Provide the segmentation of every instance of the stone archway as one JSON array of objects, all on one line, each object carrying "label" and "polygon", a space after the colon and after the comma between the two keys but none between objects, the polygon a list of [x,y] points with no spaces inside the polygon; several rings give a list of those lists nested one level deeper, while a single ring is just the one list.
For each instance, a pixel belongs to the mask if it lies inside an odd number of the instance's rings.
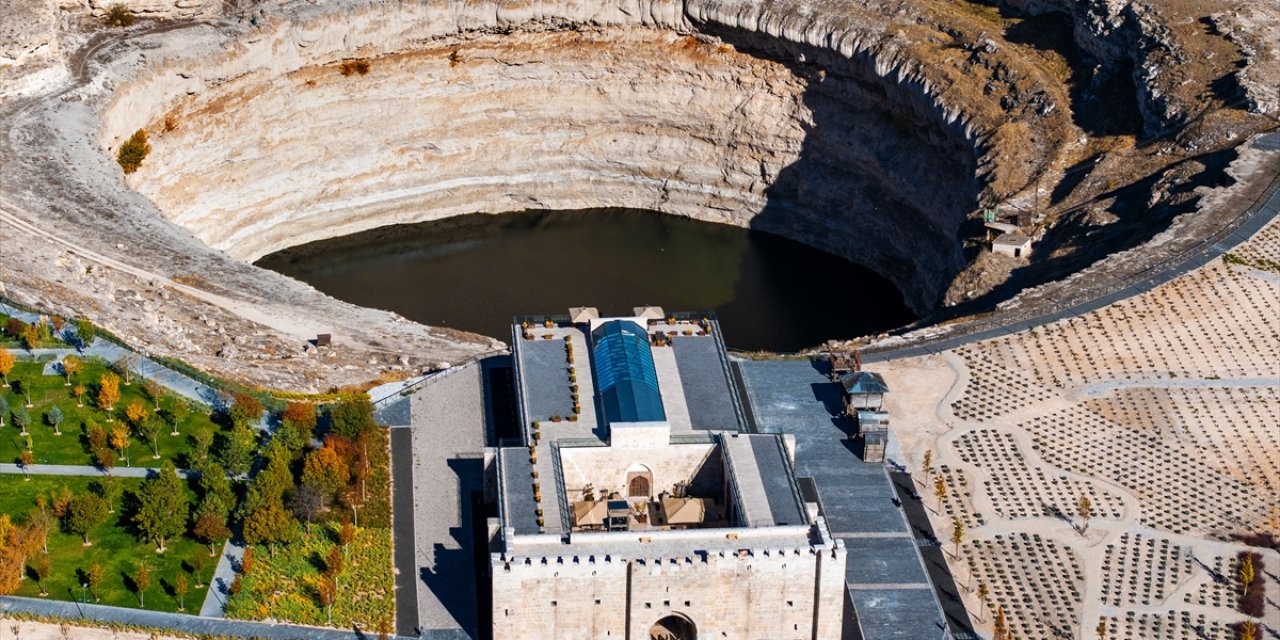
[{"label": "stone archway", "polygon": [[696,625],[688,618],[679,614],[672,614],[659,619],[651,628],[649,634],[649,640],[697,640],[697,634]]},{"label": "stone archway", "polygon": [[653,484],[653,473],[649,468],[641,464],[635,464],[630,467],[626,473],[625,484],[626,493],[628,498],[648,498],[652,496]]}]

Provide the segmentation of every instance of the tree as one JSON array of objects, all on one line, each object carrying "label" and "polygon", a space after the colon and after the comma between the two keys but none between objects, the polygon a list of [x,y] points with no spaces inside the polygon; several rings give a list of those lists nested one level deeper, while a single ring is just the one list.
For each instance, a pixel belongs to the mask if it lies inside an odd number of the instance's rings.
[{"label": "tree", "polygon": [[40,330],[33,324],[29,324],[23,329],[22,336],[22,341],[25,347],[30,351],[35,349],[38,345],[40,337]]},{"label": "tree", "polygon": [[304,522],[306,534],[310,537],[312,520],[320,511],[323,504],[322,497],[316,489],[307,485],[303,485],[294,490],[289,503],[290,509],[296,518]]},{"label": "tree", "polygon": [[179,612],[185,612],[185,596],[188,590],[188,585],[186,577],[184,574],[180,574],[176,577],[174,588],[179,600]]},{"label": "tree", "polygon": [[73,387],[73,393],[76,398],[77,402],[77,407],[83,407],[83,397],[87,391],[87,389],[83,384],[78,384]]},{"label": "tree", "polygon": [[327,575],[322,575],[316,586],[316,591],[320,604],[326,609],[328,624],[332,626],[332,606],[336,600],[337,592],[337,587],[335,581]]},{"label": "tree", "polygon": [[[190,406],[186,401],[176,397],[171,404],[163,413],[164,419],[171,427],[171,431],[170,435],[179,435],[179,426],[190,415]],[[147,384],[152,384],[150,380]]]},{"label": "tree", "polygon": [[344,562],[344,555],[342,549],[338,546],[333,546],[325,557],[325,575],[333,579],[336,586],[338,583],[338,578],[343,569]]},{"label": "tree", "polygon": [[111,366],[116,373],[123,376],[125,386],[132,386],[132,376],[138,364],[138,356],[131,352],[124,352],[126,353],[116,360]]},{"label": "tree", "polygon": [[1095,630],[1098,640],[1106,640],[1107,630],[1107,626],[1105,618],[1100,618]]},{"label": "tree", "polygon": [[159,413],[160,409],[160,401],[164,396],[164,391],[162,386],[158,383],[151,379],[144,379],[142,385],[142,389],[144,393],[153,403],[153,412]]},{"label": "tree", "polygon": [[200,513],[191,533],[210,547],[209,557],[216,557],[215,545],[225,541],[230,535],[225,516],[213,511]]},{"label": "tree", "polygon": [[209,512],[221,515],[225,518],[229,516],[235,503],[235,497],[234,492],[223,468],[216,463],[209,463],[203,470],[199,478],[199,486],[201,497],[201,502],[197,510],[198,515]]},{"label": "tree", "polygon": [[1081,531],[1082,535],[1086,532],[1093,513],[1093,506],[1089,497],[1085,494],[1081,494],[1078,500],[1078,511],[1082,521]]},{"label": "tree", "polygon": [[989,596],[989,588],[985,582],[980,582],[977,589],[977,594],[980,606],[979,618],[983,619],[985,612],[985,608],[986,602]]},{"label": "tree", "polygon": [[297,451],[310,444],[314,437],[314,430],[317,423],[317,417],[314,405],[303,402],[290,402],[281,416],[281,428],[275,438],[280,438],[291,451]]},{"label": "tree", "polygon": [[134,400],[126,407],[125,416],[128,422],[136,428],[140,426],[149,417],[149,413],[145,406],[138,400]]},{"label": "tree", "polygon": [[104,447],[93,449],[95,462],[110,478],[116,461],[115,453],[111,449]]},{"label": "tree", "polygon": [[140,607],[145,609],[145,591],[150,585],[150,572],[144,559],[139,565],[138,571],[134,579],[140,601]]},{"label": "tree", "polygon": [[65,518],[67,514],[74,496],[66,484],[62,485],[58,494],[53,498],[51,506],[54,515],[58,518]]},{"label": "tree", "polygon": [[3,379],[3,388],[10,388],[8,377],[14,367],[15,359],[12,353],[6,349],[0,346],[0,375]]},{"label": "tree", "polygon": [[95,339],[96,335],[96,327],[91,321],[86,318],[82,317],[76,320],[76,333],[79,341],[83,348],[91,346]]},{"label": "tree", "polygon": [[257,433],[247,426],[235,426],[224,438],[218,449],[217,459],[230,472],[235,475],[247,473],[252,463],[257,444]]},{"label": "tree", "polygon": [[183,533],[188,518],[189,506],[187,495],[172,463],[166,462],[157,476],[146,479],[138,495],[138,508],[133,520],[139,530],[146,536],[156,541],[158,545],[157,553],[164,553],[166,539]]},{"label": "tree", "polygon": [[71,378],[80,374],[83,370],[83,364],[80,359],[73,355],[67,355],[63,360],[61,367],[62,371],[66,378],[66,382],[64,386],[72,386]]},{"label": "tree", "polygon": [[65,519],[67,530],[82,536],[84,546],[92,545],[88,535],[91,530],[104,523],[109,518],[107,501],[95,493],[87,493],[74,498],[69,505]]},{"label": "tree", "polygon": [[1008,640],[1009,632],[1004,606],[1000,605],[996,611],[994,626],[993,640]]},{"label": "tree", "polygon": [[349,478],[349,470],[347,466],[332,447],[326,446],[312,452],[306,456],[301,479],[303,484],[316,490],[322,497],[321,506],[323,510],[323,497],[332,495],[345,486]]},{"label": "tree", "polygon": [[112,421],[110,415],[114,408],[120,397],[119,386],[120,378],[113,373],[107,372],[101,376],[99,383],[98,400],[99,407],[108,413],[108,422]]},{"label": "tree", "polygon": [[344,394],[330,412],[332,432],[353,440],[357,438],[359,434],[375,427],[373,404],[365,394]]},{"label": "tree", "polygon": [[123,428],[117,428],[112,430],[111,435],[111,443],[112,447],[120,452],[126,463],[126,466],[131,466],[128,456],[129,439],[127,430]]},{"label": "tree", "polygon": [[935,494],[938,500],[938,509],[941,510],[943,502],[947,494],[947,486],[944,478],[940,476],[935,479]]},{"label": "tree", "polygon": [[54,429],[56,435],[60,436],[60,425],[64,418],[64,414],[60,408],[54,405],[46,414],[46,420]]},{"label": "tree", "polygon": [[122,484],[118,478],[108,475],[108,476],[92,484],[91,489],[101,496],[106,503],[108,513],[114,513],[114,505],[118,500],[122,492]]},{"label": "tree", "polygon": [[337,539],[339,544],[343,549],[345,555],[349,546],[356,538],[357,529],[351,522],[344,522],[342,526],[337,533]]},{"label": "tree", "polygon": [[118,3],[114,3],[109,6],[107,12],[104,17],[104,20],[108,26],[117,27],[127,27],[132,25],[134,21],[134,17],[128,8]]},{"label": "tree", "polygon": [[955,546],[954,556],[958,558],[959,554],[960,545],[964,538],[965,530],[964,524],[960,517],[953,517],[953,525],[951,537],[951,540]]},{"label": "tree", "polygon": [[14,381],[13,385],[16,391],[22,395],[25,401],[25,407],[29,409],[34,407],[31,397],[31,388],[30,381],[26,379],[20,379]]},{"label": "tree", "polygon": [[138,429],[139,435],[145,438],[150,442],[153,453],[153,459],[158,459],[161,457],[158,449],[158,436],[161,431],[161,425],[155,418],[150,419],[145,419],[139,424]]},{"label": "tree", "polygon": [[99,588],[104,574],[104,570],[100,564],[95,562],[91,565],[89,569],[85,574],[85,580],[91,594],[94,598],[95,603],[100,601]]},{"label": "tree", "polygon": [[1252,553],[1243,553],[1240,558],[1237,574],[1240,584],[1242,593],[1247,593],[1256,578],[1256,571]]},{"label": "tree", "polygon": [[932,471],[931,467],[932,467],[933,452],[931,449],[924,452],[923,456],[922,465],[926,480],[930,477]]},{"label": "tree", "polygon": [[264,407],[256,398],[242,393],[235,393],[231,404],[228,410],[228,415],[234,425],[249,427],[258,422],[263,415]]},{"label": "tree", "polygon": [[10,408],[8,403],[3,394],[0,394],[0,427],[4,427],[4,421],[5,417],[9,414]]},{"label": "tree", "polygon": [[29,473],[29,469],[34,463],[34,453],[30,450],[23,450],[20,456],[21,465],[24,475],[24,481],[30,481]]},{"label": "tree", "polygon": [[31,568],[37,580],[41,596],[48,596],[49,594],[45,588],[45,582],[51,574],[51,562],[49,554],[46,552],[37,556]]},{"label": "tree", "polygon": [[205,556],[195,555],[192,559],[193,572],[195,577],[196,582],[195,587],[198,589],[204,588],[202,577],[209,561]]},{"label": "tree", "polygon": [[11,412],[11,418],[14,426],[20,429],[20,435],[24,436],[28,435],[27,429],[30,422],[30,417],[25,407],[18,407]]},{"label": "tree", "polygon": [[292,540],[297,531],[297,523],[279,502],[270,502],[254,511],[244,520],[244,535],[245,541],[251,544],[267,544],[269,551],[274,557],[275,545]]}]

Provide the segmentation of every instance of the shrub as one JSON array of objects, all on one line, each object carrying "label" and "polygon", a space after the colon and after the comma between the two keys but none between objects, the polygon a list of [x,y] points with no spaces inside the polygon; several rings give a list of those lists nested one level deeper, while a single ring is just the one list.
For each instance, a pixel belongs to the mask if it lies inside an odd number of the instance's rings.
[{"label": "shrub", "polygon": [[350,76],[353,74],[365,75],[371,70],[371,65],[369,61],[365,59],[344,60],[340,66],[340,73],[344,76]]},{"label": "shrub", "polygon": [[114,27],[127,27],[132,25],[134,21],[134,16],[127,8],[119,3],[110,5],[104,18],[107,25]]},{"label": "shrub", "polygon": [[130,174],[136,171],[150,152],[151,148],[145,129],[138,129],[120,148],[117,159],[125,174]]}]

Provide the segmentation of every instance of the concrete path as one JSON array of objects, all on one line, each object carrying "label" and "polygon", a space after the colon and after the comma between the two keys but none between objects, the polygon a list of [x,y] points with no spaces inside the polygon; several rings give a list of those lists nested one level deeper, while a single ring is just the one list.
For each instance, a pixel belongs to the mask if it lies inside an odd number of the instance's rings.
[{"label": "concrete path", "polygon": [[[79,476],[102,477],[109,475],[128,478],[146,478],[160,470],[155,467],[115,467],[110,474],[97,467],[86,465],[68,465],[34,464],[24,470],[21,465],[5,463],[0,465],[0,474],[22,474],[52,476]],[[184,469],[178,469],[177,474],[184,479],[198,477],[198,473]]]},{"label": "concrete path", "polygon": [[[393,431],[398,446],[404,442],[403,432],[411,432],[412,464],[407,473],[397,473],[392,480],[398,493],[412,487],[412,509],[397,511],[394,528],[397,550],[402,549],[402,540],[412,540],[414,552],[412,564],[404,567],[400,552],[396,553],[399,576],[411,578],[416,594],[417,626],[423,629],[458,629],[474,634],[477,623],[477,595],[475,587],[471,492],[482,490],[485,421],[479,365],[468,365],[467,369],[425,385],[411,396],[412,428]],[[400,628],[398,633],[411,634],[413,629]],[[405,471],[399,462],[392,469]],[[393,449],[393,456],[404,455]]]},{"label": "concrete path", "polygon": [[1224,388],[1280,386],[1280,378],[1230,378],[1228,379],[1150,379],[1128,380],[1108,380],[1081,386],[1073,392],[1079,397],[1102,397],[1120,389],[1147,388],[1183,389],[1188,388]]},{"label": "concrete path", "polygon": [[228,541],[220,553],[218,564],[207,588],[206,597],[199,613],[201,617],[219,618],[223,617],[230,586],[242,562],[245,550],[244,546]]}]

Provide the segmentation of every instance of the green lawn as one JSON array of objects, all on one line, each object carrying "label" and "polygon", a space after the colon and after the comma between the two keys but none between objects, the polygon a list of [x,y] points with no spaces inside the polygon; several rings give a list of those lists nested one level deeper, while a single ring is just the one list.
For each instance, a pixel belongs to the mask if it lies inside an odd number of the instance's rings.
[{"label": "green lawn", "polygon": [[[23,380],[31,384],[31,398],[35,408],[28,409],[32,419],[31,438],[36,464],[93,465],[87,443],[85,424],[90,419],[105,429],[126,424],[119,414],[112,425],[107,423],[107,414],[96,407],[97,382],[107,369],[103,362],[87,361],[81,374],[72,381],[87,387],[83,407],[78,407],[72,391],[62,376],[42,376],[43,363],[22,362],[15,365],[9,380]],[[192,449],[191,435],[198,431],[215,432],[218,428],[211,420],[205,407],[195,406],[179,428],[179,436],[172,436],[168,427],[163,427],[157,441],[160,459],[153,458],[151,443],[137,436],[132,437],[128,453],[132,466],[159,467],[168,459],[181,469],[191,465],[184,455]],[[6,426],[0,430],[0,462],[17,462],[26,446],[25,440],[11,424],[11,416],[5,416]],[[132,386],[120,385],[121,398],[116,407],[117,415],[134,400],[139,400],[153,413],[154,405],[143,393],[140,379],[135,376]],[[55,435],[54,429],[45,422],[45,416],[55,405],[63,411],[62,435]],[[11,389],[0,389],[12,410],[24,405],[26,401]],[[178,398],[168,395],[161,399],[161,408],[169,408]],[[125,467],[124,460],[118,460],[116,466]]]},{"label": "green lawn", "polygon": [[[84,547],[80,536],[59,531],[50,535],[48,543],[53,575],[45,583],[51,599],[75,601],[82,596],[80,572],[97,562],[104,568],[104,576],[99,592],[102,604],[139,608],[139,598],[132,583],[140,563],[145,560],[151,571],[151,584],[145,594],[145,609],[177,612],[179,602],[172,588],[179,573],[186,572],[189,586],[186,602],[188,611],[199,610],[208,588],[197,589],[194,568],[196,556],[205,556],[205,565],[200,582],[207,583],[216,565],[216,558],[208,558],[208,547],[188,538],[169,540],[165,554],[156,554],[154,544],[141,541],[130,532],[127,524],[121,522],[121,501],[127,501],[129,493],[138,490],[142,479],[121,479],[123,492],[109,521],[89,533],[92,546]],[[56,495],[65,484],[75,495],[88,491],[92,479],[80,477],[34,477],[26,482],[21,475],[0,475],[0,512],[21,523],[27,512],[34,508],[36,495]],[[15,595],[39,597],[39,587],[30,576]]]},{"label": "green lawn", "polygon": [[[226,613],[227,618],[258,620],[272,617],[279,620],[312,625],[326,625],[327,617],[317,598],[315,588],[327,555],[335,545],[337,524],[329,523],[314,526],[312,535],[295,544],[281,546],[273,559],[264,547],[256,548],[253,568],[241,577],[241,590],[229,598]],[[335,627],[348,628],[358,621],[364,629],[377,629],[380,622],[394,623],[394,594],[391,531],[384,528],[361,528],[347,553],[343,571],[339,574],[336,603],[333,608],[333,622]]]}]

